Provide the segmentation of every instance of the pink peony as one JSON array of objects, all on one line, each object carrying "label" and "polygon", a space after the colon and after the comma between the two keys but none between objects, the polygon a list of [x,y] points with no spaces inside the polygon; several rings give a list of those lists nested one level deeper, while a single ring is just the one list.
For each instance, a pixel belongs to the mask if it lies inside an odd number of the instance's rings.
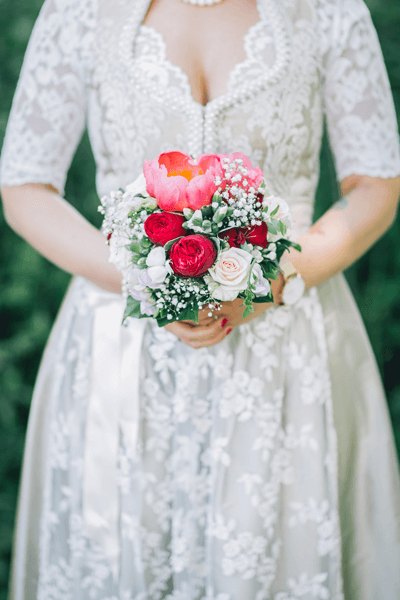
[{"label": "pink peony", "polygon": [[219,186],[215,182],[215,177],[223,178],[223,172],[219,156],[212,154],[205,154],[198,157],[196,162],[189,155],[176,151],[161,154],[152,161],[145,161],[143,170],[147,186],[147,192],[156,199],[159,207],[165,211],[181,211],[185,208],[196,210],[211,203],[213,195]]}]

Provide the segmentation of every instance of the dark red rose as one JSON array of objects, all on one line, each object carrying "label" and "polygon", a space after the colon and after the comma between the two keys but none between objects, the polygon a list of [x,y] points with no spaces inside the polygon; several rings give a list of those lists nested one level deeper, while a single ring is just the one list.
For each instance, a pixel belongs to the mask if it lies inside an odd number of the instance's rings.
[{"label": "dark red rose", "polygon": [[205,236],[198,234],[193,235],[189,235],[181,239],[174,243],[170,251],[170,255],[171,265],[174,272],[185,277],[200,277],[214,264],[217,254],[217,249],[211,240]]},{"label": "dark red rose", "polygon": [[221,239],[225,239],[229,243],[230,247],[238,247],[237,237],[238,231],[236,228],[232,228],[225,231],[218,235]]},{"label": "dark red rose", "polygon": [[262,221],[261,225],[256,225],[249,227],[234,228],[226,230],[219,235],[219,238],[226,239],[231,247],[239,247],[246,242],[251,244],[260,246],[266,248],[268,244],[267,238],[268,228],[266,223]]},{"label": "dark red rose", "polygon": [[267,224],[263,221],[260,225],[255,225],[249,228],[242,228],[242,232],[244,229],[244,234],[248,243],[266,248],[268,244],[267,238],[268,230]]},{"label": "dark red rose", "polygon": [[148,216],[144,224],[144,227],[146,234],[153,243],[157,245],[164,246],[169,241],[181,236],[185,236],[188,232],[181,226],[185,222],[185,218],[183,215],[179,215],[169,212],[161,212],[159,213],[154,213]]}]

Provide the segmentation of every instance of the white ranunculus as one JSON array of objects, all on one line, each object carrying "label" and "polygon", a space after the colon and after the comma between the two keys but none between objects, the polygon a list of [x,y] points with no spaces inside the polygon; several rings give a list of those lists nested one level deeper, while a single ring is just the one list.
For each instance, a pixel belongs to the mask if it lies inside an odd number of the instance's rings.
[{"label": "white ranunculus", "polygon": [[146,181],[145,177],[143,173],[141,173],[135,181],[126,186],[126,192],[128,192],[133,195],[140,194],[147,195]]},{"label": "white ranunculus", "polygon": [[[123,210],[128,214],[131,210],[140,211],[141,208],[149,208],[153,209],[157,208],[157,204],[156,200],[148,195],[146,188],[146,181],[142,173],[135,181],[127,186],[120,205],[120,209]],[[145,196],[145,198],[136,197],[136,194],[141,194]]]},{"label": "white ranunculus", "polygon": [[252,274],[255,279],[254,283],[255,283],[256,288],[254,291],[255,295],[262,296],[267,296],[270,291],[270,284],[269,280],[264,277],[261,267],[257,264],[255,264],[252,270]]},{"label": "white ranunculus", "polygon": [[166,257],[166,253],[163,247],[156,247],[151,250],[146,259],[146,263],[148,267],[160,266],[165,264]]},{"label": "white ranunculus", "polygon": [[146,263],[148,267],[147,272],[149,276],[154,283],[162,283],[165,279],[168,274],[171,273],[171,268],[169,263],[166,259],[166,253],[163,247],[154,247],[150,252],[146,259]]},{"label": "white ranunculus", "polygon": [[159,265],[151,267],[147,270],[149,276],[154,283],[162,283],[165,279],[169,272],[168,268],[165,266],[157,266]]},{"label": "white ranunculus", "polygon": [[216,299],[223,301],[233,300],[238,296],[239,292],[245,290],[247,286],[247,279],[252,259],[251,254],[238,248],[231,248],[220,253],[216,263],[209,271],[210,276],[216,285],[209,286],[212,288],[211,295]]}]

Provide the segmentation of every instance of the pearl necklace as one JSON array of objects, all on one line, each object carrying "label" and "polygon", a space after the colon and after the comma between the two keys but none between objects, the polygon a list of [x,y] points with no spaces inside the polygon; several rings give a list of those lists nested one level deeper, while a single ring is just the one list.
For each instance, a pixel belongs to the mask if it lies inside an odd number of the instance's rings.
[{"label": "pearl necklace", "polygon": [[221,2],[224,0],[182,0],[183,2],[196,6],[201,6],[199,7],[206,6],[210,6]]}]

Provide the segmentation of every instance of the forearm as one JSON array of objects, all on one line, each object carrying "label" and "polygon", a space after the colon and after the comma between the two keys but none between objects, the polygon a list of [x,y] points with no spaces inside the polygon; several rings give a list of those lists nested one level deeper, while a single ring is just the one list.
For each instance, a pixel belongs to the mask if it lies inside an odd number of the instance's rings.
[{"label": "forearm", "polygon": [[350,266],[376,242],[390,226],[395,218],[400,186],[399,179],[391,179],[387,180],[363,177],[350,177],[342,186],[344,197],[322,216],[310,229],[307,233],[297,240],[303,249],[301,253],[291,249],[288,258],[302,275],[308,288],[321,283]]},{"label": "forearm", "polygon": [[104,236],[67,202],[57,194],[38,184],[29,184],[21,186],[2,188],[2,192],[5,216],[10,226],[39,252],[48,259],[67,272],[85,277],[104,289],[117,293],[121,292],[121,275],[109,261],[109,249],[105,242]]}]

